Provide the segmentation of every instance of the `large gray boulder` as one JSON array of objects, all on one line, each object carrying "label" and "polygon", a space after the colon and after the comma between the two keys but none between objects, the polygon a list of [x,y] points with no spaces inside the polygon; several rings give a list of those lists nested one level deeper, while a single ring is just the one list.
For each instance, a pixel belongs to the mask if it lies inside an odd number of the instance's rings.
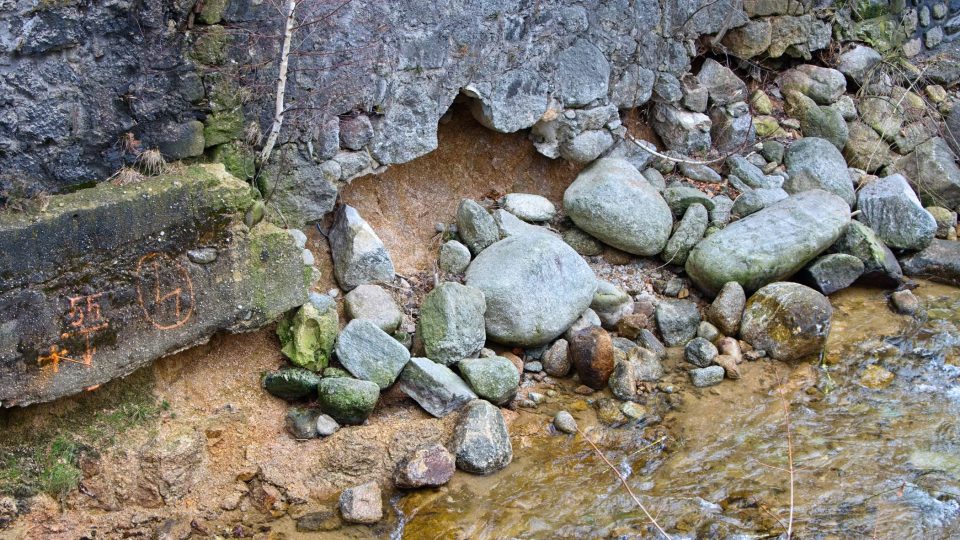
[{"label": "large gray boulder", "polygon": [[605,243],[629,253],[645,256],[655,255],[662,250],[670,235],[672,223],[671,211],[662,197],[637,170],[625,160],[613,158],[600,159],[579,174],[577,178],[566,190],[563,202],[565,211],[578,227]]},{"label": "large gray boulder", "polygon": [[467,270],[465,283],[482,291],[486,301],[485,318],[487,337],[502,344],[528,347],[546,344],[561,334],[589,307],[597,286],[594,272],[577,253],[560,239],[547,235],[520,235],[496,242],[478,255]]},{"label": "large gray boulder", "polygon": [[768,283],[788,277],[833,244],[844,231],[850,220],[850,212],[846,202],[835,195],[821,190],[814,190],[797,194],[738,221],[707,237],[692,250],[685,266],[686,272],[697,286],[709,294],[716,294],[726,282],[737,281],[747,290],[755,290]]},{"label": "large gray boulder", "polygon": [[847,229],[832,247],[831,251],[855,256],[863,262],[864,268],[862,278],[867,281],[890,286],[894,286],[902,282],[903,274],[900,265],[892,252],[869,226],[855,220],[848,225]]},{"label": "large gray boulder", "polygon": [[415,401],[425,410],[432,415],[439,418],[459,409],[469,402],[477,397],[467,384],[449,368],[426,358],[412,358],[407,364],[400,377],[399,389]]},{"label": "large gray boulder", "polygon": [[943,206],[953,210],[960,210],[960,168],[956,163],[956,157],[944,138],[935,137],[917,146],[913,151],[896,162],[896,168],[901,171],[915,188],[922,201],[927,205]]},{"label": "large gray boulder", "polygon": [[363,283],[388,282],[394,280],[395,272],[391,258],[384,245],[374,231],[352,206],[342,205],[337,211],[334,223],[328,235],[334,267],[334,271],[337,281],[342,288],[349,291]]},{"label": "large gray boulder", "polygon": [[960,242],[934,239],[928,247],[901,260],[902,267],[905,274],[917,277],[921,277],[954,285],[960,287]]},{"label": "large gray boulder", "polygon": [[713,105],[719,106],[745,100],[747,96],[746,84],[731,70],[713,59],[707,58],[704,62],[697,77],[702,85],[708,90],[710,101]]},{"label": "large gray boulder", "polygon": [[840,61],[837,69],[842,73],[852,82],[859,86],[863,84],[874,69],[882,60],[881,54],[873,48],[863,45],[855,45],[852,49],[840,55]]},{"label": "large gray boulder", "polygon": [[783,361],[791,361],[818,354],[823,350],[830,332],[832,312],[832,306],[826,297],[811,288],[793,282],[777,282],[765,286],[752,295],[746,305],[740,331],[741,337],[755,348],[766,351],[770,357]]},{"label": "large gray boulder", "polygon": [[513,453],[509,433],[501,412],[497,407],[484,400],[474,400],[467,405],[454,431],[453,446],[457,468],[466,472],[474,474],[487,475],[502,469],[512,461]]},{"label": "large gray boulder", "polygon": [[410,358],[410,353],[404,346],[369,320],[356,319],[349,322],[338,337],[336,344],[336,352],[338,360],[351,374],[360,379],[374,382],[382,389],[389,387],[396,379]]},{"label": "large gray boulder", "polygon": [[783,185],[784,190],[792,194],[815,189],[821,189],[835,194],[840,197],[851,207],[855,204],[856,198],[852,182],[848,173],[846,161],[840,151],[831,143],[823,138],[807,137],[795,142],[788,147],[784,160],[790,178]]},{"label": "large gray boulder", "polygon": [[923,249],[933,240],[937,229],[936,220],[921,204],[917,196],[909,185],[905,177],[898,173],[887,177],[869,182],[860,190],[858,206],[860,213],[858,219],[873,229],[884,243],[892,248],[916,250]]},{"label": "large gray boulder", "polygon": [[418,329],[427,357],[436,362],[449,366],[465,358],[476,356],[482,348],[486,340],[484,315],[486,306],[483,293],[478,289],[453,282],[444,282],[428,293],[421,304]]}]

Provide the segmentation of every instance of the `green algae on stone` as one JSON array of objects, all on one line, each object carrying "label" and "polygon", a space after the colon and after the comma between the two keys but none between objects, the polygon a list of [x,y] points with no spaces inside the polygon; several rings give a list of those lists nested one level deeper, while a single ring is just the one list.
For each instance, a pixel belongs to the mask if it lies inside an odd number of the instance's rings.
[{"label": "green algae on stone", "polygon": [[338,319],[336,310],[332,308],[322,313],[311,304],[306,303],[278,324],[277,331],[281,344],[281,352],[295,364],[315,372],[322,372],[328,365],[338,332]]},{"label": "green algae on stone", "polygon": [[502,357],[496,356],[491,358],[473,358],[461,360],[458,365],[461,374],[472,390],[480,397],[488,400],[497,405],[503,404],[511,400],[515,395],[520,381],[520,376],[515,365],[509,360]]},{"label": "green algae on stone", "polygon": [[357,379],[336,377],[338,378],[323,378],[318,385],[318,396],[321,409],[339,423],[356,425],[364,422],[370,415],[375,407],[379,397],[379,388],[376,383]]},{"label": "green algae on stone", "polygon": [[305,398],[315,393],[318,384],[321,378],[318,374],[303,368],[288,368],[272,372],[265,375],[262,382],[264,389],[272,395],[285,400],[296,400]]},{"label": "green algae on stone", "polygon": [[219,25],[215,25],[208,28],[201,32],[188,54],[191,58],[199,63],[212,66],[222,65],[227,59],[227,50],[230,41],[230,37],[225,28]]},{"label": "green algae on stone", "polygon": [[223,163],[227,171],[237,178],[245,181],[249,181],[254,177],[256,157],[254,151],[249,146],[236,141],[216,146],[213,151],[213,159],[218,162]]},{"label": "green algae on stone", "polygon": [[234,109],[220,112],[213,113],[207,116],[204,127],[204,139],[206,147],[210,147],[230,142],[241,138],[243,131],[243,126],[244,120],[242,111],[239,107]]},{"label": "green algae on stone", "polygon": [[475,356],[483,346],[486,338],[484,317],[486,309],[484,295],[479,289],[453,282],[445,282],[433,289],[424,299],[421,305],[418,327],[427,357],[436,362],[449,366],[465,358]]},{"label": "green algae on stone", "polygon": [[202,24],[213,25],[219,23],[222,19],[225,12],[229,4],[229,0],[204,0],[202,8],[197,18]]}]

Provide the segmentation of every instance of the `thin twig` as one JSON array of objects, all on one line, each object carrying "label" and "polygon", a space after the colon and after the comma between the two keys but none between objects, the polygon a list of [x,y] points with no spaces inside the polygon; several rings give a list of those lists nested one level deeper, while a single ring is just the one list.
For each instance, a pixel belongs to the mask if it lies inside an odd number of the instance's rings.
[{"label": "thin twig", "polygon": [[784,412],[784,418],[787,440],[788,461],[789,487],[790,496],[789,515],[786,530],[786,534],[787,540],[792,539],[793,526],[795,507],[795,472],[793,454],[793,447],[789,408],[783,387],[782,380],[778,372],[778,390],[781,400]]},{"label": "thin twig", "polygon": [[631,497],[637,505],[643,512],[651,523],[666,540],[671,540],[672,536],[668,535],[634,493],[625,478],[600,450],[592,440],[577,426],[577,432],[585,439],[595,452],[616,475]]}]

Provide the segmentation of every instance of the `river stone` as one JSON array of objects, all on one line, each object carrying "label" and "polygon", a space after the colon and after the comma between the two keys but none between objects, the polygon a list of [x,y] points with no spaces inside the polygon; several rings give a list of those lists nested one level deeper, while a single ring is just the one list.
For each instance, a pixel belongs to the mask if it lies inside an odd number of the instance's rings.
[{"label": "river stone", "polygon": [[363,283],[382,282],[391,282],[395,276],[395,270],[390,256],[382,242],[367,222],[363,220],[353,207],[343,204],[337,211],[334,223],[328,235],[335,276],[341,288],[348,291]]},{"label": "river stone", "polygon": [[319,410],[295,407],[288,410],[285,420],[285,426],[288,432],[297,440],[304,440],[316,438],[318,435],[316,428],[316,419],[321,414]]},{"label": "river stone", "polygon": [[956,240],[956,231],[958,220],[958,216],[957,212],[952,211],[946,208],[935,206],[925,208],[934,218],[937,224],[936,238],[952,240]]},{"label": "river stone", "polygon": [[277,332],[281,346],[281,352],[296,365],[317,372],[327,367],[336,340],[339,327],[337,311],[335,305],[331,304],[322,310],[312,303],[307,303],[285,317],[277,324]]},{"label": "river stone", "polygon": [[428,487],[439,487],[449,482],[455,471],[455,458],[442,444],[432,443],[415,450],[404,458],[398,463],[393,476],[394,484],[400,489],[414,489]]},{"label": "river stone", "polygon": [[593,310],[588,308],[580,316],[564,333],[564,337],[568,342],[572,340],[572,336],[580,331],[594,326],[598,327],[602,326],[602,322],[597,314]]},{"label": "river stone", "polygon": [[960,242],[934,239],[928,247],[901,260],[904,273],[911,276],[922,277],[954,285],[960,287]]},{"label": "river stone", "polygon": [[708,367],[692,369],[689,374],[692,384],[697,387],[707,387],[722,383],[725,373],[724,368],[718,365],[713,365]]},{"label": "river stone", "polygon": [[820,257],[814,261],[803,270],[804,277],[813,287],[824,295],[828,295],[852,285],[864,272],[864,264],[859,258],[846,254],[836,253]]},{"label": "river stone", "polygon": [[554,235],[555,233],[546,228],[532,224],[522,220],[513,214],[503,209],[496,209],[492,214],[494,220],[498,228],[499,238],[503,239],[508,237],[529,234],[543,234]]},{"label": "river stone", "polygon": [[716,346],[706,339],[702,337],[695,337],[687,343],[684,349],[684,357],[686,361],[698,367],[706,367],[712,364],[718,353]]},{"label": "river stone", "polygon": [[483,347],[486,339],[484,315],[486,306],[483,293],[479,289],[453,282],[443,282],[424,297],[420,307],[420,317],[418,321],[418,332],[428,358],[444,365],[449,366],[465,358],[475,357]]},{"label": "river stone", "polygon": [[689,206],[684,215],[660,256],[665,262],[680,266],[684,264],[690,251],[703,237],[708,225],[709,217],[707,209],[701,204],[697,203]]},{"label": "river stone", "polygon": [[371,481],[364,484],[346,489],[341,493],[339,500],[339,507],[344,520],[349,523],[366,524],[373,524],[381,520],[383,516],[381,491],[376,481]]},{"label": "river stone", "polygon": [[559,339],[550,346],[550,347],[545,353],[542,360],[543,370],[549,375],[555,377],[564,377],[569,374],[571,368],[571,364],[568,352],[569,347],[568,342],[564,339]]},{"label": "river stone", "polygon": [[558,411],[554,417],[553,422],[555,428],[562,433],[573,434],[577,432],[578,428],[576,421],[570,413],[566,411]]},{"label": "river stone", "polygon": [[661,172],[653,167],[642,170],[642,175],[645,180],[659,192],[662,193],[666,188],[666,181]]},{"label": "river stone", "polygon": [[569,358],[582,383],[596,390],[600,390],[606,386],[614,367],[614,348],[611,337],[608,332],[599,327],[591,327],[575,334],[571,339],[569,345]]},{"label": "river stone", "polygon": [[664,191],[664,199],[673,215],[681,217],[692,204],[699,204],[705,207],[708,211],[714,209],[714,204],[708,195],[693,187],[681,184],[673,184]]},{"label": "river stone", "polygon": [[739,178],[742,182],[752,189],[765,188],[778,188],[782,186],[782,181],[777,177],[772,177],[765,175],[761,169],[749,161],[745,157],[738,155],[732,155],[726,159],[725,163],[729,170],[730,174],[734,175]]},{"label": "river stone", "polygon": [[603,251],[603,244],[585,232],[575,227],[562,232],[562,239],[569,245],[579,254],[583,256],[599,256]]},{"label": "river stone", "polygon": [[743,192],[735,201],[731,209],[731,214],[742,218],[755,213],[776,203],[789,197],[789,194],[781,188],[761,188]]},{"label": "river stone", "polygon": [[271,372],[265,375],[262,382],[263,388],[273,396],[286,400],[297,400],[305,398],[315,393],[318,384],[321,378],[318,374],[303,368],[287,368]]},{"label": "river stone", "polygon": [[747,96],[746,84],[731,70],[713,59],[707,58],[704,62],[697,76],[699,80],[708,90],[711,103],[715,105],[724,105],[745,100]]},{"label": "river stone", "polygon": [[472,400],[476,399],[476,395],[464,381],[448,367],[426,358],[411,358],[404,369],[400,376],[399,385],[400,390],[419,404],[422,408],[435,417],[443,417],[452,412],[459,409]]},{"label": "river stone", "polygon": [[667,349],[659,339],[648,329],[642,329],[636,342],[642,347],[654,353],[658,359],[662,359],[666,357],[667,353]]},{"label": "river stone", "polygon": [[336,344],[336,352],[338,360],[351,374],[360,379],[376,383],[380,389],[385,389],[393,383],[410,358],[410,353],[404,346],[370,321],[358,319],[349,322],[340,335]]},{"label": "river stone", "polygon": [[439,263],[440,269],[446,272],[457,274],[463,273],[469,265],[471,258],[471,254],[468,247],[456,240],[451,240],[444,243],[440,248]]},{"label": "river stone", "polygon": [[345,296],[345,308],[349,319],[361,319],[368,320],[384,331],[391,334],[396,331],[401,322],[402,314],[392,295],[380,286],[371,284],[361,284]]},{"label": "river stone", "polygon": [[474,474],[487,475],[505,468],[512,460],[513,454],[509,433],[501,412],[497,407],[484,400],[474,400],[467,404],[454,432],[453,443],[457,469]]},{"label": "river stone", "polygon": [[671,347],[681,345],[695,337],[700,320],[700,316],[695,303],[687,300],[663,300],[656,306],[656,321],[661,334],[667,346]]},{"label": "river stone", "polygon": [[625,401],[635,400],[638,396],[637,387],[638,382],[635,375],[635,369],[631,362],[625,359],[618,359],[608,380],[608,384],[612,394],[618,399]]},{"label": "river stone", "polygon": [[869,182],[860,189],[858,207],[861,213],[857,218],[873,229],[884,243],[893,248],[916,250],[925,248],[935,236],[937,226],[934,217],[923,208],[918,198],[902,175],[897,174]]},{"label": "river stone", "polygon": [[725,195],[717,195],[712,200],[714,203],[714,209],[708,212],[710,220],[709,225],[716,227],[724,227],[730,220],[734,202],[730,198]]},{"label": "river stone", "polygon": [[643,347],[636,346],[628,351],[627,355],[627,359],[632,365],[635,377],[638,381],[653,382],[660,380],[664,375],[664,368],[657,354]]},{"label": "river stone", "polygon": [[754,290],[770,282],[788,277],[833,244],[844,231],[850,220],[849,206],[836,195],[820,190],[814,190],[794,195],[767,208],[731,224],[701,241],[692,251],[685,266],[686,272],[697,286],[709,294],[715,294],[726,282],[737,281],[747,290]]},{"label": "river stone", "polygon": [[577,176],[576,180],[565,191],[563,202],[565,211],[578,227],[605,243],[632,254],[647,256],[659,253],[667,241],[672,225],[670,211],[662,197],[628,161],[615,158],[605,158],[595,162]]},{"label": "river stone", "polygon": [[820,105],[829,105],[837,101],[846,92],[846,81],[843,73],[834,69],[805,64],[783,72],[778,79],[779,86],[784,95],[789,90],[794,90],[812,99]]},{"label": "river stone", "polygon": [[706,318],[720,330],[725,335],[732,336],[738,333],[746,300],[744,289],[738,282],[732,281],[723,285],[722,289],[706,311]]},{"label": "river stone", "polygon": [[458,232],[461,239],[474,255],[479,253],[499,239],[499,230],[493,217],[478,203],[469,199],[463,199],[458,206],[456,216]]},{"label": "river stone", "polygon": [[[942,137],[935,137],[920,144],[909,154],[900,159],[895,166],[909,179],[925,204],[943,206],[953,210],[960,210],[960,168],[956,163],[956,157],[947,142]],[[954,106],[955,110],[960,111],[960,106]],[[960,141],[960,132],[955,135]]]},{"label": "river stone", "polygon": [[349,378],[323,378],[318,384],[318,402],[323,412],[330,416],[340,424],[347,424],[351,425],[362,424],[370,415],[375,407],[379,397],[379,387],[373,382]]},{"label": "river stone", "polygon": [[863,262],[864,268],[863,277],[870,281],[893,286],[902,282],[903,274],[900,265],[892,252],[880,239],[873,230],[866,225],[858,221],[852,221],[845,232],[834,245],[831,250],[839,253],[843,253],[855,256]]},{"label": "river stone", "polygon": [[598,280],[597,285],[597,290],[594,295],[590,308],[596,313],[604,327],[615,327],[623,316],[631,314],[633,310],[633,300],[628,294],[615,285],[607,281],[602,280]]},{"label": "river stone", "polygon": [[824,349],[830,331],[832,312],[831,304],[825,296],[806,286],[788,282],[776,282],[763,287],[751,296],[746,305],[740,331],[742,338],[756,349],[763,350],[772,358],[783,361],[791,361],[818,354]]},{"label": "river stone", "polygon": [[542,196],[534,194],[516,193],[512,193],[505,196],[501,201],[502,208],[519,218],[525,221],[532,222],[541,222],[551,220],[556,214],[556,208],[549,200]]},{"label": "river stone", "polygon": [[837,150],[842,150],[849,139],[849,129],[841,112],[834,107],[817,105],[815,101],[798,92],[792,91],[785,92],[787,105],[786,110],[790,116],[800,121],[801,131],[805,137],[815,137],[825,139],[835,146]]},{"label": "river stone", "polygon": [[485,318],[487,337],[502,344],[528,347],[546,344],[561,334],[589,307],[596,289],[596,278],[592,270],[576,252],[560,239],[549,235],[522,235],[508,238],[497,242],[486,249],[472,262],[466,273],[466,284],[482,291],[486,301]]},{"label": "river stone", "polygon": [[811,137],[807,137],[794,142],[787,149],[784,160],[789,178],[782,187],[789,193],[794,194],[815,189],[820,189],[839,195],[851,208],[856,201],[852,182],[847,172],[847,165],[841,152],[827,140]]},{"label": "river stone", "polygon": [[854,45],[854,47],[846,52],[840,55],[838,70],[846,76],[848,80],[860,87],[872,72],[876,65],[882,61],[882,57],[879,52],[872,48],[864,45]]},{"label": "river stone", "polygon": [[658,102],[654,102],[651,118],[653,127],[655,131],[669,149],[687,156],[708,151],[711,145],[711,133],[712,123],[710,117],[702,113],[683,110],[669,104]]},{"label": "river stone", "polygon": [[862,121],[876,131],[882,138],[893,141],[897,136],[903,124],[904,108],[898,105],[896,101],[886,96],[870,96],[861,99],[858,104],[858,108]]},{"label": "river stone", "polygon": [[515,396],[520,380],[520,375],[511,361],[505,358],[497,356],[492,358],[468,358],[460,361],[458,367],[461,374],[469,386],[480,398],[485,399],[497,405],[502,405],[510,401]]},{"label": "river stone", "polygon": [[713,183],[721,183],[722,179],[721,175],[713,169],[706,165],[697,163],[680,162],[679,166],[681,173],[686,177],[700,182]]},{"label": "river stone", "polygon": [[697,337],[706,339],[707,341],[714,342],[721,336],[721,334],[718,328],[709,322],[705,321],[701,321],[697,330]]},{"label": "river stone", "polygon": [[315,426],[318,436],[323,437],[329,436],[336,432],[340,429],[340,425],[330,416],[326,414],[320,414],[316,419]]}]

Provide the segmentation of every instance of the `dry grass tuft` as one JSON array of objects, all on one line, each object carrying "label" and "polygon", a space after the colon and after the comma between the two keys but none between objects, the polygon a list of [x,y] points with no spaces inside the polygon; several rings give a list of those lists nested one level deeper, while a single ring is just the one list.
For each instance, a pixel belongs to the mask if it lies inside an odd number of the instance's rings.
[{"label": "dry grass tuft", "polygon": [[165,169],[167,163],[158,149],[150,149],[142,152],[137,156],[136,164],[142,173],[148,176],[155,176],[161,174]]}]

